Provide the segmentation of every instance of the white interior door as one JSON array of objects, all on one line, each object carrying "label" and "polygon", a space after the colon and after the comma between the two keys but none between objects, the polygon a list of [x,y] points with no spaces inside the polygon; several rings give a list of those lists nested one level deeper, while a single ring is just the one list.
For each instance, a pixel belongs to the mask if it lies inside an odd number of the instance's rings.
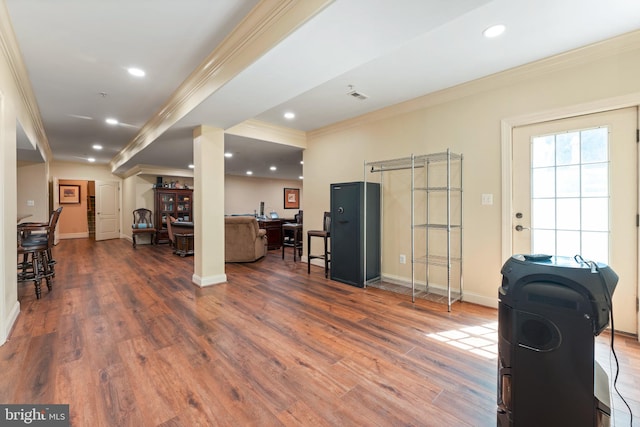
[{"label": "white interior door", "polygon": [[119,183],[110,181],[95,181],[96,197],[95,195],[96,210],[96,235],[96,241],[102,240],[119,238],[120,233],[119,220],[120,213],[119,202]]},{"label": "white interior door", "polygon": [[514,128],[512,143],[513,166],[512,237],[512,253],[543,253],[551,255],[572,256],[579,254],[584,258],[609,264],[620,277],[613,297],[615,328],[636,334],[638,328],[638,319],[636,310],[638,250],[636,219],[638,203],[637,150],[636,135],[638,110],[634,107]]}]

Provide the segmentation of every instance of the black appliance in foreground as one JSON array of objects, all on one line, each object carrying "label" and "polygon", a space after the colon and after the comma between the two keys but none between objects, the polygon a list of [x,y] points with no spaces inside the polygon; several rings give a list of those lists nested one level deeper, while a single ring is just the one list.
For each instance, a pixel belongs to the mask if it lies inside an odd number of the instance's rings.
[{"label": "black appliance in foreground", "polygon": [[[367,182],[349,182],[331,184],[330,202],[331,210],[330,248],[331,258],[330,278],[353,286],[364,287],[366,282],[379,279],[380,275],[381,242],[380,237],[380,184]],[[366,272],[364,264],[366,258]],[[366,226],[365,223],[365,210],[366,212]]]},{"label": "black appliance in foreground", "polygon": [[538,255],[514,255],[504,265],[501,271],[503,276],[502,285],[499,289],[498,394],[497,425],[501,427],[608,426],[610,419],[610,395],[607,375],[594,359],[594,338],[608,325],[612,296],[618,280],[616,273],[605,264],[580,261],[573,258]]}]

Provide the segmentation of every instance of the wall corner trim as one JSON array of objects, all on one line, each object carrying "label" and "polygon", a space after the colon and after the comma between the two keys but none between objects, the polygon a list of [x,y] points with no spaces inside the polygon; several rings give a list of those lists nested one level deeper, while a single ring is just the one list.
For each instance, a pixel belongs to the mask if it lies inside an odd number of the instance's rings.
[{"label": "wall corner trim", "polygon": [[195,274],[192,277],[192,282],[200,287],[206,287],[218,284],[227,283],[227,278],[226,274],[222,274],[213,276],[205,277],[201,277]]},{"label": "wall corner trim", "polygon": [[0,346],[4,344],[7,340],[14,326],[20,312],[20,305],[19,301],[15,301],[15,302],[8,314],[7,318],[5,320],[5,327],[3,331],[1,331],[2,335],[0,337]]}]

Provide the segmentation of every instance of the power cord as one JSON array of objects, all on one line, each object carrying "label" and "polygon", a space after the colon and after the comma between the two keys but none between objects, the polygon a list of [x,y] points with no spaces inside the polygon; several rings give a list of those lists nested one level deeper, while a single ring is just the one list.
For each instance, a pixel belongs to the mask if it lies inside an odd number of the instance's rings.
[{"label": "power cord", "polygon": [[592,273],[597,273],[600,279],[600,283],[604,293],[606,302],[609,310],[609,318],[611,323],[610,342],[610,348],[614,358],[616,370],[613,383],[614,389],[625,405],[628,409],[630,416],[630,427],[633,427],[633,414],[629,404],[622,395],[617,386],[617,382],[620,369],[618,357],[615,351],[614,342],[615,333],[613,312],[612,297],[606,284],[603,276],[598,267],[596,262],[588,260],[584,260],[581,255],[575,255],[574,258],[576,262],[585,264],[589,266]]}]

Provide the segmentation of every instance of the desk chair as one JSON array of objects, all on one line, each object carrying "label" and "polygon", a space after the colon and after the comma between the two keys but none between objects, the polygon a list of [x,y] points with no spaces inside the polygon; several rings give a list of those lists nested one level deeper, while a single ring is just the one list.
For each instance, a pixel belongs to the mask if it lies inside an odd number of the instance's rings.
[{"label": "desk chair", "polygon": [[285,247],[293,247],[294,263],[296,260],[296,256],[302,257],[302,229],[303,225],[300,223],[283,223],[282,226],[282,260],[285,256]]},{"label": "desk chair", "polygon": [[[310,272],[311,260],[316,258],[324,260],[325,278],[328,278],[329,265],[330,261],[330,253],[328,249],[328,240],[330,236],[331,217],[330,212],[324,212],[323,223],[323,230],[309,230],[307,234],[308,236],[308,275]],[[324,243],[324,255],[311,255],[311,237],[319,237],[323,239]]]},{"label": "desk chair", "polygon": [[150,238],[151,244],[155,244],[155,240],[156,230],[153,226],[152,221],[152,211],[148,209],[144,208],[140,208],[133,211],[132,237],[133,243],[133,248],[135,249],[137,245],[136,236],[140,234],[149,234]]},{"label": "desk chair", "polygon": [[299,212],[294,215],[295,223],[282,223],[282,257],[284,260],[285,247],[294,247],[294,263],[296,260],[296,251],[301,260],[302,256],[302,246],[303,224],[303,211],[299,209]]},{"label": "desk chair", "polygon": [[176,242],[172,226],[175,221],[177,221],[176,218],[172,217],[173,216],[168,216],[166,226],[167,224],[167,230],[169,239],[169,243],[172,250],[175,255],[176,252]]}]

